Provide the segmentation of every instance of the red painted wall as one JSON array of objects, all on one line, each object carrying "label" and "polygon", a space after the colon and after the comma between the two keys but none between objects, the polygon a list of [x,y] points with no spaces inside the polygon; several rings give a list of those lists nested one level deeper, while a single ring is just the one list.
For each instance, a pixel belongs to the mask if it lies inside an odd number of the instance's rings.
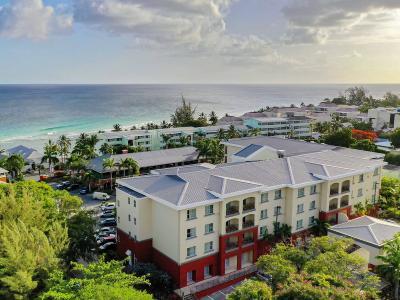
[{"label": "red painted wall", "polygon": [[126,233],[119,229],[117,229],[117,236],[118,240],[117,247],[117,253],[122,256],[126,256],[125,252],[129,249],[134,253],[136,258],[142,262],[152,262],[153,250],[152,243],[152,239],[138,242],[131,238]]}]

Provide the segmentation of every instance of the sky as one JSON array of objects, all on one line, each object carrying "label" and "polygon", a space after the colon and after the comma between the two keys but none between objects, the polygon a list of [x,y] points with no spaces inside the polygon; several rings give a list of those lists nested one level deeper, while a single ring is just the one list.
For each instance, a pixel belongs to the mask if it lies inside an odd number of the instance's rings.
[{"label": "sky", "polygon": [[400,83],[400,0],[394,0],[56,0],[0,0],[0,84],[17,83],[241,83],[249,84],[300,83]]}]

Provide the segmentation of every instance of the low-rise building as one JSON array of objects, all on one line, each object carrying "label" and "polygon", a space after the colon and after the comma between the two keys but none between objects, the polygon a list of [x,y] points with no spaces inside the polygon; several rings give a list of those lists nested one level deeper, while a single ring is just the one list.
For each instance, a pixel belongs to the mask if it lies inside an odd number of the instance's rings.
[{"label": "low-rise building", "polygon": [[7,177],[8,171],[2,168],[0,168],[0,183],[6,183],[7,181]]},{"label": "low-rise building", "polygon": [[355,244],[359,247],[355,253],[359,255],[365,259],[371,267],[381,264],[381,261],[376,257],[384,254],[383,248],[386,243],[394,239],[396,234],[400,233],[400,225],[394,222],[391,222],[367,216],[361,216],[347,222],[333,226],[328,229],[328,235],[331,236],[341,238],[349,238],[353,239]]},{"label": "low-rise building", "polygon": [[370,121],[372,125],[374,130],[391,129],[395,129],[400,127],[400,108],[390,108],[378,107],[380,108],[370,109],[368,111],[368,117],[369,123]]},{"label": "low-rise building", "polygon": [[254,264],[259,256],[268,252],[268,243],[263,237],[274,232],[274,223],[290,225],[293,236],[306,235],[309,228],[313,226],[316,219],[326,220],[335,223],[345,222],[354,212],[354,206],[359,203],[375,202],[379,194],[382,167],[384,163],[380,154],[341,148],[293,156],[260,161],[224,164],[213,167],[189,169],[176,168],[161,174],[117,180],[117,206],[118,250],[121,254],[130,249],[137,260],[154,262],[159,267],[170,273],[176,285],[178,294],[203,296],[222,285],[254,272]]}]

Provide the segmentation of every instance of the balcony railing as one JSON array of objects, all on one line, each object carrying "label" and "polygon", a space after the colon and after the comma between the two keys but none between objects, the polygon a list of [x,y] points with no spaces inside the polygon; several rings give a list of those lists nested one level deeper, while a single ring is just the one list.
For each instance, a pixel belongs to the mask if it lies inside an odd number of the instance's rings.
[{"label": "balcony railing", "polygon": [[243,224],[243,228],[253,227],[254,226],[254,222],[253,220],[249,221],[251,220],[247,221],[244,221]]},{"label": "balcony railing", "polygon": [[238,231],[238,225],[227,225],[226,228],[226,232],[229,233],[233,232]]},{"label": "balcony railing", "polygon": [[238,248],[238,242],[227,242],[226,245],[226,250],[231,250],[237,248]]},{"label": "balcony railing", "polygon": [[342,191],[340,192],[345,193],[346,193],[350,191],[350,187],[342,187]]},{"label": "balcony railing", "polygon": [[244,238],[243,241],[243,245],[245,245],[253,243],[254,241],[253,237],[246,237],[248,238]]},{"label": "balcony railing", "polygon": [[253,202],[252,204],[248,204],[243,206],[243,212],[245,212],[250,211],[255,209],[255,205]]},{"label": "balcony railing", "polygon": [[229,216],[234,215],[239,213],[239,208],[237,207],[227,207],[226,212],[226,216]]},{"label": "balcony railing", "polygon": [[330,196],[334,196],[339,194],[339,191],[337,190],[331,190],[330,192]]},{"label": "balcony railing", "polygon": [[330,206],[329,204],[329,208],[330,212],[331,210],[335,210],[338,209],[338,205],[336,204],[331,204]]}]

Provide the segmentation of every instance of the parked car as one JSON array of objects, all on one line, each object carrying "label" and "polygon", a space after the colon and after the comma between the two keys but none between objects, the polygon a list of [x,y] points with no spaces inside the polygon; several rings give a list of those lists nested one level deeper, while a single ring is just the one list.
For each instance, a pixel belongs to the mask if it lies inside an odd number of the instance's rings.
[{"label": "parked car", "polygon": [[61,183],[59,184],[58,184],[54,187],[56,187],[56,189],[60,190],[64,189],[64,185]]},{"label": "parked car", "polygon": [[106,243],[100,246],[99,249],[103,251],[105,250],[114,249],[116,248],[116,243],[114,242],[110,242]]},{"label": "parked car", "polygon": [[94,232],[98,234],[101,233],[105,232],[106,233],[114,233],[116,232],[116,228],[114,227],[103,227],[98,229]]},{"label": "parked car", "polygon": [[79,184],[71,184],[71,185],[67,187],[68,192],[69,191],[76,190],[79,188]]},{"label": "parked car", "polygon": [[82,195],[86,195],[88,192],[89,191],[85,188],[82,189],[78,192]]},{"label": "parked car", "polygon": [[61,183],[64,187],[65,188],[69,187],[71,185],[70,181],[64,181]]},{"label": "parked car", "polygon": [[110,197],[107,193],[99,192],[94,192],[92,196],[93,199],[96,200],[106,200],[110,199]]},{"label": "parked car", "polygon": [[104,219],[100,221],[100,226],[116,226],[117,224],[115,218],[106,218],[108,219]]},{"label": "parked car", "polygon": [[106,203],[103,205],[101,205],[101,209],[102,211],[111,210],[115,209],[116,206],[115,203]]},{"label": "parked car", "polygon": [[100,216],[101,219],[114,218],[115,218],[115,213],[113,212],[103,212]]},{"label": "parked car", "polygon": [[99,240],[101,238],[113,236],[115,237],[115,231],[114,233],[106,232],[99,232],[101,233],[95,234],[96,241],[97,240]]},{"label": "parked car", "polygon": [[100,238],[96,240],[98,241],[96,241],[98,245],[102,245],[102,244],[110,242],[116,242],[116,237],[115,235],[111,235],[106,237],[102,237]]}]

